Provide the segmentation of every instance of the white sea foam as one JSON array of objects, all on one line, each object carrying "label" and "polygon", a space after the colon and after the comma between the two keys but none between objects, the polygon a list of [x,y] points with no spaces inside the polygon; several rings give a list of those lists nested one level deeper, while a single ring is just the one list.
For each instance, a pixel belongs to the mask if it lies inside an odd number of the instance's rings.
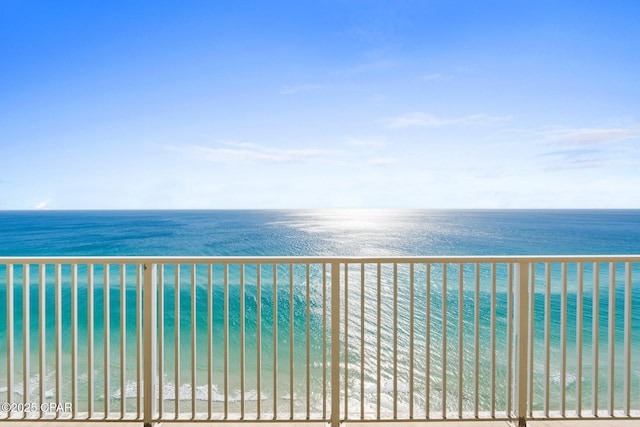
[{"label": "white sea foam", "polygon": [[[561,372],[559,371],[555,371],[557,372],[552,372],[549,377],[551,383],[554,384],[560,384],[562,379]],[[573,385],[576,383],[577,377],[573,374],[572,374],[568,372],[566,373],[565,384],[567,386]]]},{"label": "white sea foam", "polygon": [[[170,382],[164,382],[162,390],[162,400],[176,400],[176,389],[174,383]],[[189,384],[182,384],[178,389],[178,400],[183,401],[188,401],[192,400],[193,394],[193,387]],[[128,381],[125,386],[125,390],[124,394],[126,399],[136,398],[138,395],[138,386],[136,381]],[[195,399],[201,401],[209,401],[209,389],[207,385],[195,386]],[[212,402],[225,402],[225,395],[219,391],[218,386],[213,383],[210,390]],[[244,398],[245,402],[258,400],[258,394],[256,390],[252,389],[245,391]],[[238,402],[242,401],[240,391],[236,390],[228,396],[228,402]],[[122,394],[120,387],[111,394],[111,398],[116,399],[120,399]],[[268,398],[266,394],[261,393],[260,399],[265,400]],[[156,384],[155,394],[159,396],[159,388]],[[144,388],[142,382],[141,392],[142,396]]]},{"label": "white sea foam", "polygon": [[[393,395],[394,391],[393,383],[385,382],[380,386],[380,393],[382,394]],[[364,389],[365,394],[372,395],[377,394],[378,389],[376,384],[370,383],[366,383]],[[399,382],[397,388],[397,393],[402,394],[409,393],[409,385]]]},{"label": "white sea foam", "polygon": [[[28,391],[28,399],[26,400],[32,401],[39,400],[40,396],[40,378],[39,374],[35,374],[29,378]],[[14,386],[13,393],[19,396],[24,396],[24,382],[17,382]],[[56,391],[55,387],[53,388],[49,388],[44,391],[44,399],[53,399],[56,395]],[[56,372],[52,371],[46,375],[45,380],[50,384],[55,373]],[[7,392],[6,386],[2,391]]]}]

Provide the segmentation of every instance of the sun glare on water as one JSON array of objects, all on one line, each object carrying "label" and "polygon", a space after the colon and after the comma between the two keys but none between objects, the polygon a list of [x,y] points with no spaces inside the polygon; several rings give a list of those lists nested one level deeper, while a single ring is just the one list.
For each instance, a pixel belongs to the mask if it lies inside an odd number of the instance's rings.
[{"label": "sun glare on water", "polygon": [[379,230],[387,228],[402,219],[402,212],[397,210],[382,210],[360,209],[341,209],[337,210],[318,211],[314,212],[319,222],[323,223],[325,227],[336,230],[358,230],[362,231],[371,230]]},{"label": "sun glare on water", "polygon": [[[401,243],[416,236],[415,223],[416,212],[408,210],[380,209],[336,209],[326,210],[318,210],[300,211],[291,214],[286,222],[287,225],[314,236],[320,253],[347,255],[367,255],[371,256],[398,255],[402,253]],[[423,223],[421,227],[428,226]]]}]

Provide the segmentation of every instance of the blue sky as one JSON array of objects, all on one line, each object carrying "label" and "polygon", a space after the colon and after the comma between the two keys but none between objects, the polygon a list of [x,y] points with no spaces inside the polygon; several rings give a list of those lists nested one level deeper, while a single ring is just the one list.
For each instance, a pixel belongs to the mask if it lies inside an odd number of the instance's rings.
[{"label": "blue sky", "polygon": [[640,208],[640,32],[636,29],[640,6],[637,1],[401,1],[352,0],[348,1],[49,1],[1,0],[0,13],[0,209],[295,208]]}]

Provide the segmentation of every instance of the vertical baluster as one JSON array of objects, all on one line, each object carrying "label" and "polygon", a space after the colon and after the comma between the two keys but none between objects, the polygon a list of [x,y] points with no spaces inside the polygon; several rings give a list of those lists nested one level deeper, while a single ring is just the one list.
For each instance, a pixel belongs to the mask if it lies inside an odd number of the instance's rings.
[{"label": "vertical baluster", "polygon": [[624,317],[624,392],[624,413],[627,417],[631,415],[631,359],[631,334],[632,286],[632,276],[631,263],[626,261],[625,266],[625,282]]},{"label": "vertical baluster", "polygon": [[560,374],[560,413],[563,418],[566,414],[566,344],[567,332],[566,334],[567,324],[567,266],[565,262],[561,262],[562,285],[561,292],[561,316],[560,329],[561,357],[560,361],[561,365]]},{"label": "vertical baluster", "polygon": [[310,387],[311,389],[310,380],[310,345],[311,347],[310,338],[310,267],[308,263],[306,265],[306,336],[306,419],[309,420],[310,418]]},{"label": "vertical baluster", "polygon": [[339,366],[340,362],[340,264],[332,261],[331,266],[331,366],[331,427],[339,427],[341,418],[340,413],[340,370]]},{"label": "vertical baluster", "polygon": [[462,419],[463,403],[463,369],[464,353],[463,330],[464,315],[463,272],[463,264],[459,263],[458,267],[459,271],[459,275],[458,279],[459,283],[458,296],[458,417]]},{"label": "vertical baluster", "polygon": [[[55,280],[56,294],[55,298],[56,324],[56,356],[55,354],[56,362],[56,406],[62,404],[62,274],[61,270],[62,266],[60,264],[56,264],[55,269],[55,274],[56,278]],[[56,411],[55,417],[59,418],[61,413],[60,411]]]},{"label": "vertical baluster", "polygon": [[174,412],[175,410],[174,418],[177,420],[179,416],[180,408],[180,398],[179,394],[181,386],[180,381],[180,331],[180,319],[181,321],[180,308],[181,293],[180,286],[180,264],[175,264],[174,271],[174,341]]},{"label": "vertical baluster", "polygon": [[136,408],[137,406],[137,418],[139,419],[143,418],[143,388],[143,365],[142,365],[144,358],[143,335],[143,284],[144,264],[137,264],[136,268],[136,330],[137,364],[136,368],[137,384]]},{"label": "vertical baluster", "polygon": [[71,416],[74,420],[77,416],[78,396],[79,393],[78,388],[78,286],[77,273],[78,271],[77,264],[71,264],[71,271],[71,347]]},{"label": "vertical baluster", "polygon": [[513,335],[513,329],[512,325],[514,321],[513,314],[513,295],[514,291],[513,286],[513,270],[512,265],[510,262],[507,266],[507,332],[506,336],[507,346],[507,353],[506,376],[507,380],[506,385],[506,394],[505,398],[506,402],[506,414],[512,414],[512,393],[513,391],[512,386],[513,382],[512,381],[513,351],[512,337]]},{"label": "vertical baluster", "polygon": [[613,416],[615,407],[614,397],[615,389],[615,338],[616,288],[616,267],[615,263],[611,262],[609,264],[609,299],[608,310],[609,314],[608,325],[608,379],[608,410],[609,416]]},{"label": "vertical baluster", "polygon": [[397,263],[393,263],[393,314],[394,312],[393,328],[394,332],[393,337],[393,355],[394,353],[393,363],[393,419],[397,419],[398,387],[398,365],[397,361],[398,357],[398,282],[397,278],[398,274],[397,267]]},{"label": "vertical baluster", "polygon": [[430,419],[430,392],[431,360],[431,335],[430,337],[431,329],[431,266],[428,262],[425,266],[426,270],[425,287],[426,285],[425,296],[426,315],[425,318],[425,419]]},{"label": "vertical baluster", "polygon": [[447,287],[448,289],[447,276],[448,264],[443,262],[442,269],[443,270],[442,277],[442,418],[447,419],[447,380],[446,376],[447,344]]},{"label": "vertical baluster", "polygon": [[196,302],[197,296],[196,291],[197,287],[196,280],[196,264],[192,264],[191,267],[191,338],[191,387],[192,397],[191,401],[192,411],[192,419],[195,419],[196,415],[196,393],[197,389],[196,374],[196,342],[197,336],[196,313]]},{"label": "vertical baluster", "polygon": [[[213,264],[208,264],[207,267],[207,342],[207,395],[208,399],[207,406],[207,419],[211,421],[213,413],[212,393],[213,381],[213,368],[212,364],[213,358],[213,281]],[[258,397],[258,406],[261,400]]]},{"label": "vertical baluster", "polygon": [[46,320],[46,264],[40,264],[38,273],[39,277],[39,294],[38,301],[39,317],[38,315],[39,325],[38,329],[39,331],[39,402],[40,416],[42,417],[43,413],[42,409],[45,398],[46,386]]},{"label": "vertical baluster", "polygon": [[240,340],[239,338],[240,352],[240,419],[245,419],[245,298],[244,294],[245,280],[244,276],[245,270],[244,264],[240,264],[240,293],[239,297],[240,311],[239,315],[240,319]]},{"label": "vertical baluster", "polygon": [[[26,404],[30,403],[30,291],[29,264],[24,264],[23,267],[23,403]],[[22,414],[26,418],[26,412]]]},{"label": "vertical baluster", "polygon": [[229,348],[229,288],[228,282],[229,268],[229,264],[224,264],[224,324],[223,330],[224,334],[223,343],[224,352],[223,359],[223,366],[224,378],[223,382],[224,396],[224,420],[228,419],[229,393]]},{"label": "vertical baluster", "polygon": [[156,350],[156,335],[157,331],[156,327],[157,315],[157,264],[148,263],[144,265],[144,301],[143,305],[144,327],[143,335],[144,343],[144,352],[145,358],[143,379],[144,385],[144,397],[143,420],[145,427],[151,427],[152,421],[155,415],[155,400]]},{"label": "vertical baluster", "polygon": [[[6,300],[7,350],[7,355],[6,359],[7,363],[7,402],[10,406],[13,402],[13,398],[15,377],[14,359],[15,355],[14,313],[14,268],[13,264],[7,264],[6,275]],[[7,417],[11,416],[11,412],[7,412]]]},{"label": "vertical baluster", "polygon": [[578,287],[576,295],[576,356],[577,360],[576,379],[576,413],[578,417],[582,417],[582,369],[583,347],[583,276],[584,272],[582,262],[577,262],[577,285]]},{"label": "vertical baluster", "polygon": [[535,327],[534,323],[535,315],[534,317],[535,309],[535,263],[531,263],[529,271],[529,313],[528,325],[529,331],[528,337],[529,339],[528,343],[529,353],[529,373],[528,377],[529,391],[528,417],[533,417],[534,397],[534,346],[535,348],[534,339],[534,333]]},{"label": "vertical baluster", "polygon": [[496,355],[495,357],[496,349],[496,305],[496,264],[492,262],[491,267],[491,331],[492,331],[490,340],[491,356],[490,375],[491,379],[490,394],[491,399],[490,412],[492,419],[495,415],[496,385]]},{"label": "vertical baluster", "polygon": [[290,390],[289,409],[290,419],[294,418],[294,367],[294,307],[293,268],[293,264],[289,263],[289,330],[290,334],[289,339],[290,339],[289,346],[289,368],[290,372],[289,381]]},{"label": "vertical baluster", "polygon": [[278,374],[277,376],[278,368],[278,303],[277,280],[277,264],[273,263],[273,268],[273,418],[274,420],[278,419],[277,411],[278,403]]},{"label": "vertical baluster", "polygon": [[598,417],[598,381],[599,371],[598,367],[599,363],[599,315],[600,317],[599,308],[599,278],[600,274],[599,269],[599,263],[595,262],[593,264],[593,285],[592,318],[592,379],[591,383],[592,391],[592,415]]},{"label": "vertical baluster", "polygon": [[120,413],[120,419],[124,419],[126,408],[126,347],[126,271],[126,267],[123,262],[120,267]]},{"label": "vertical baluster", "polygon": [[93,418],[94,388],[94,363],[95,359],[94,352],[94,309],[94,264],[88,264],[87,297],[87,308],[88,324],[87,328],[88,334],[87,350],[88,356],[88,364],[87,368],[88,372],[88,378],[87,382],[88,390],[87,394],[88,410],[88,417],[89,419]]},{"label": "vertical baluster", "polygon": [[165,306],[164,293],[164,264],[157,264],[158,272],[158,281],[157,285],[158,293],[158,317],[157,321],[158,325],[158,335],[157,339],[158,349],[158,400],[158,415],[161,420],[164,416],[164,359],[164,329],[165,319],[164,310]]},{"label": "vertical baluster", "polygon": [[361,297],[360,330],[361,334],[360,351],[360,408],[361,419],[364,420],[364,395],[365,397],[364,391],[365,377],[364,373],[365,353],[365,282],[365,264],[362,262],[360,267],[361,275],[360,279],[361,285],[360,293]]},{"label": "vertical baluster", "polygon": [[410,284],[409,295],[409,419],[414,419],[414,392],[413,394],[414,387],[414,277],[415,273],[414,268],[414,263],[410,263],[410,276],[409,280]]},{"label": "vertical baluster", "polygon": [[517,281],[515,287],[515,299],[516,303],[514,311],[515,325],[516,358],[515,381],[515,397],[516,401],[515,408],[519,427],[526,427],[527,397],[528,388],[526,383],[527,379],[527,353],[528,313],[527,315],[528,305],[529,287],[527,281],[529,264],[524,262],[520,262],[515,265],[515,276]]},{"label": "vertical baluster", "polygon": [[103,309],[103,338],[104,372],[104,391],[104,419],[109,418],[110,408],[110,282],[110,265],[106,263],[103,266],[103,275],[104,295],[103,300],[104,304]]},{"label": "vertical baluster", "polygon": [[544,340],[545,356],[544,360],[545,364],[544,376],[545,380],[544,391],[544,413],[545,417],[549,417],[550,407],[550,374],[551,376],[550,367],[550,336],[551,332],[550,328],[551,320],[551,291],[550,268],[549,263],[545,263],[545,331]]},{"label": "vertical baluster", "polygon": [[[344,320],[345,326],[344,333],[345,341],[344,346],[345,350],[344,359],[345,379],[344,388],[344,420],[349,419],[348,401],[349,372],[348,347],[348,301],[348,286],[349,264],[345,262],[344,278],[345,287],[344,294]],[[337,365],[335,369],[339,369]]]},{"label": "vertical baluster", "polygon": [[479,332],[480,330],[479,323],[480,325],[480,267],[479,263],[475,263],[475,270],[474,309],[474,346],[475,350],[474,359],[474,417],[478,419],[479,413],[479,388],[480,374],[479,370],[480,348]]},{"label": "vertical baluster", "polygon": [[326,270],[327,264],[323,262],[322,267],[322,368],[323,366],[322,375],[322,420],[327,420],[327,356],[327,348],[326,344],[327,338],[327,291]]},{"label": "vertical baluster", "polygon": [[261,272],[262,264],[256,264],[256,387],[257,391],[256,412],[256,418],[261,420],[261,398],[262,394],[261,389],[261,344],[261,322],[262,314],[261,307],[262,303],[261,288]]},{"label": "vertical baluster", "polygon": [[381,419],[381,348],[381,321],[382,303],[381,296],[382,292],[381,285],[381,265],[379,262],[377,265],[377,333],[377,378],[376,390],[377,398],[377,419]]}]

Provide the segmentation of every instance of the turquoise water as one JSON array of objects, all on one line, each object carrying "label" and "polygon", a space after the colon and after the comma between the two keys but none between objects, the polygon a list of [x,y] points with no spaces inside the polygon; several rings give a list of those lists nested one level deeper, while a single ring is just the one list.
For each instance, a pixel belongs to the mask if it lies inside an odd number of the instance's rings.
[{"label": "turquoise water", "polygon": [[[640,211],[319,211],[172,211],[0,212],[0,256],[149,255],[320,255],[379,256],[412,255],[640,254]],[[360,408],[361,375],[364,379],[365,411],[375,408],[379,383],[383,411],[393,409],[393,336],[397,329],[398,405],[400,412],[408,409],[409,361],[409,270],[405,264],[399,268],[398,323],[394,329],[392,265],[383,265],[381,277],[380,323],[377,317],[378,297],[376,266],[369,266],[362,285],[358,263],[349,268],[349,405],[356,414]],[[322,365],[324,312],[322,265],[311,265],[308,298],[305,266],[297,266],[290,278],[287,266],[277,271],[278,391],[277,407],[288,411],[290,400],[289,372],[291,324],[294,332],[294,411],[306,410],[306,328],[310,328],[310,355],[311,411],[321,412]],[[431,341],[427,352],[425,338],[427,323],[426,266],[415,266],[414,383],[416,412],[425,411],[427,354],[430,366],[429,403],[432,410],[442,410],[443,299],[442,266],[430,266],[431,292],[429,299]],[[261,268],[261,393],[258,397],[256,374],[257,285],[255,265],[245,266],[244,299],[246,389],[247,411],[254,410],[258,400],[264,413],[273,409],[273,378],[274,280],[271,265]],[[212,318],[208,318],[207,266],[196,267],[196,398],[203,409],[209,396],[206,384],[208,361],[212,360],[215,410],[221,410],[223,401],[224,273],[219,266],[213,268]],[[166,410],[172,411],[175,401],[175,326],[180,325],[179,402],[183,411],[190,409],[191,355],[191,283],[189,266],[182,266],[179,278],[180,322],[175,320],[175,272],[172,265],[164,270],[164,393]],[[585,265],[582,377],[577,379],[576,348],[576,265],[568,270],[567,321],[567,407],[574,408],[577,382],[582,382],[584,407],[590,409],[592,370],[592,265]],[[463,319],[463,409],[473,408],[475,373],[474,266],[464,266]],[[230,399],[233,411],[238,409],[240,394],[240,267],[231,265],[228,275]],[[447,407],[455,409],[458,397],[458,266],[450,266],[447,272]],[[506,409],[508,394],[504,386],[507,371],[508,285],[506,265],[497,267],[496,326],[496,405]],[[110,369],[109,403],[114,410],[120,406],[120,266],[111,266],[109,273],[109,326]],[[488,411],[490,399],[491,282],[489,269],[481,269],[479,370],[480,408]],[[135,266],[126,266],[125,325],[127,407],[135,408],[137,347],[135,314],[137,298]],[[95,406],[104,407],[104,270],[99,264],[94,270],[95,336]],[[534,401],[541,402],[544,383],[544,266],[536,266],[534,325]],[[552,269],[550,386],[552,409],[557,407],[560,394],[560,336],[561,278],[559,268]],[[600,267],[599,366],[599,408],[606,408],[609,304],[607,264]],[[55,399],[54,269],[46,267],[46,399]],[[622,406],[624,282],[623,266],[616,267],[615,363],[616,409]],[[87,268],[78,267],[78,350],[80,391],[87,388]],[[68,392],[71,379],[71,268],[62,268],[63,396]],[[18,389],[14,399],[22,401],[23,267],[14,267],[15,365]],[[38,398],[38,269],[30,267],[31,400]],[[632,296],[632,361],[640,357],[640,272],[634,266]],[[6,377],[6,267],[0,265],[0,378]],[[632,365],[632,398],[640,403],[640,366]],[[360,365],[361,331],[365,329],[364,365]],[[214,346],[209,354],[207,328],[212,325]],[[377,351],[377,326],[381,328],[381,353]],[[378,357],[383,368],[377,381]],[[7,391],[0,379],[0,394]],[[86,409],[86,396],[78,405]],[[364,297],[365,317],[360,317]],[[293,323],[289,316],[293,304]]]},{"label": "turquoise water", "polygon": [[640,252],[640,210],[586,210],[582,211],[508,210],[451,211],[445,210],[335,210],[285,211],[50,211],[0,212],[0,256],[42,255],[327,255],[474,255],[543,254],[624,254]]}]

